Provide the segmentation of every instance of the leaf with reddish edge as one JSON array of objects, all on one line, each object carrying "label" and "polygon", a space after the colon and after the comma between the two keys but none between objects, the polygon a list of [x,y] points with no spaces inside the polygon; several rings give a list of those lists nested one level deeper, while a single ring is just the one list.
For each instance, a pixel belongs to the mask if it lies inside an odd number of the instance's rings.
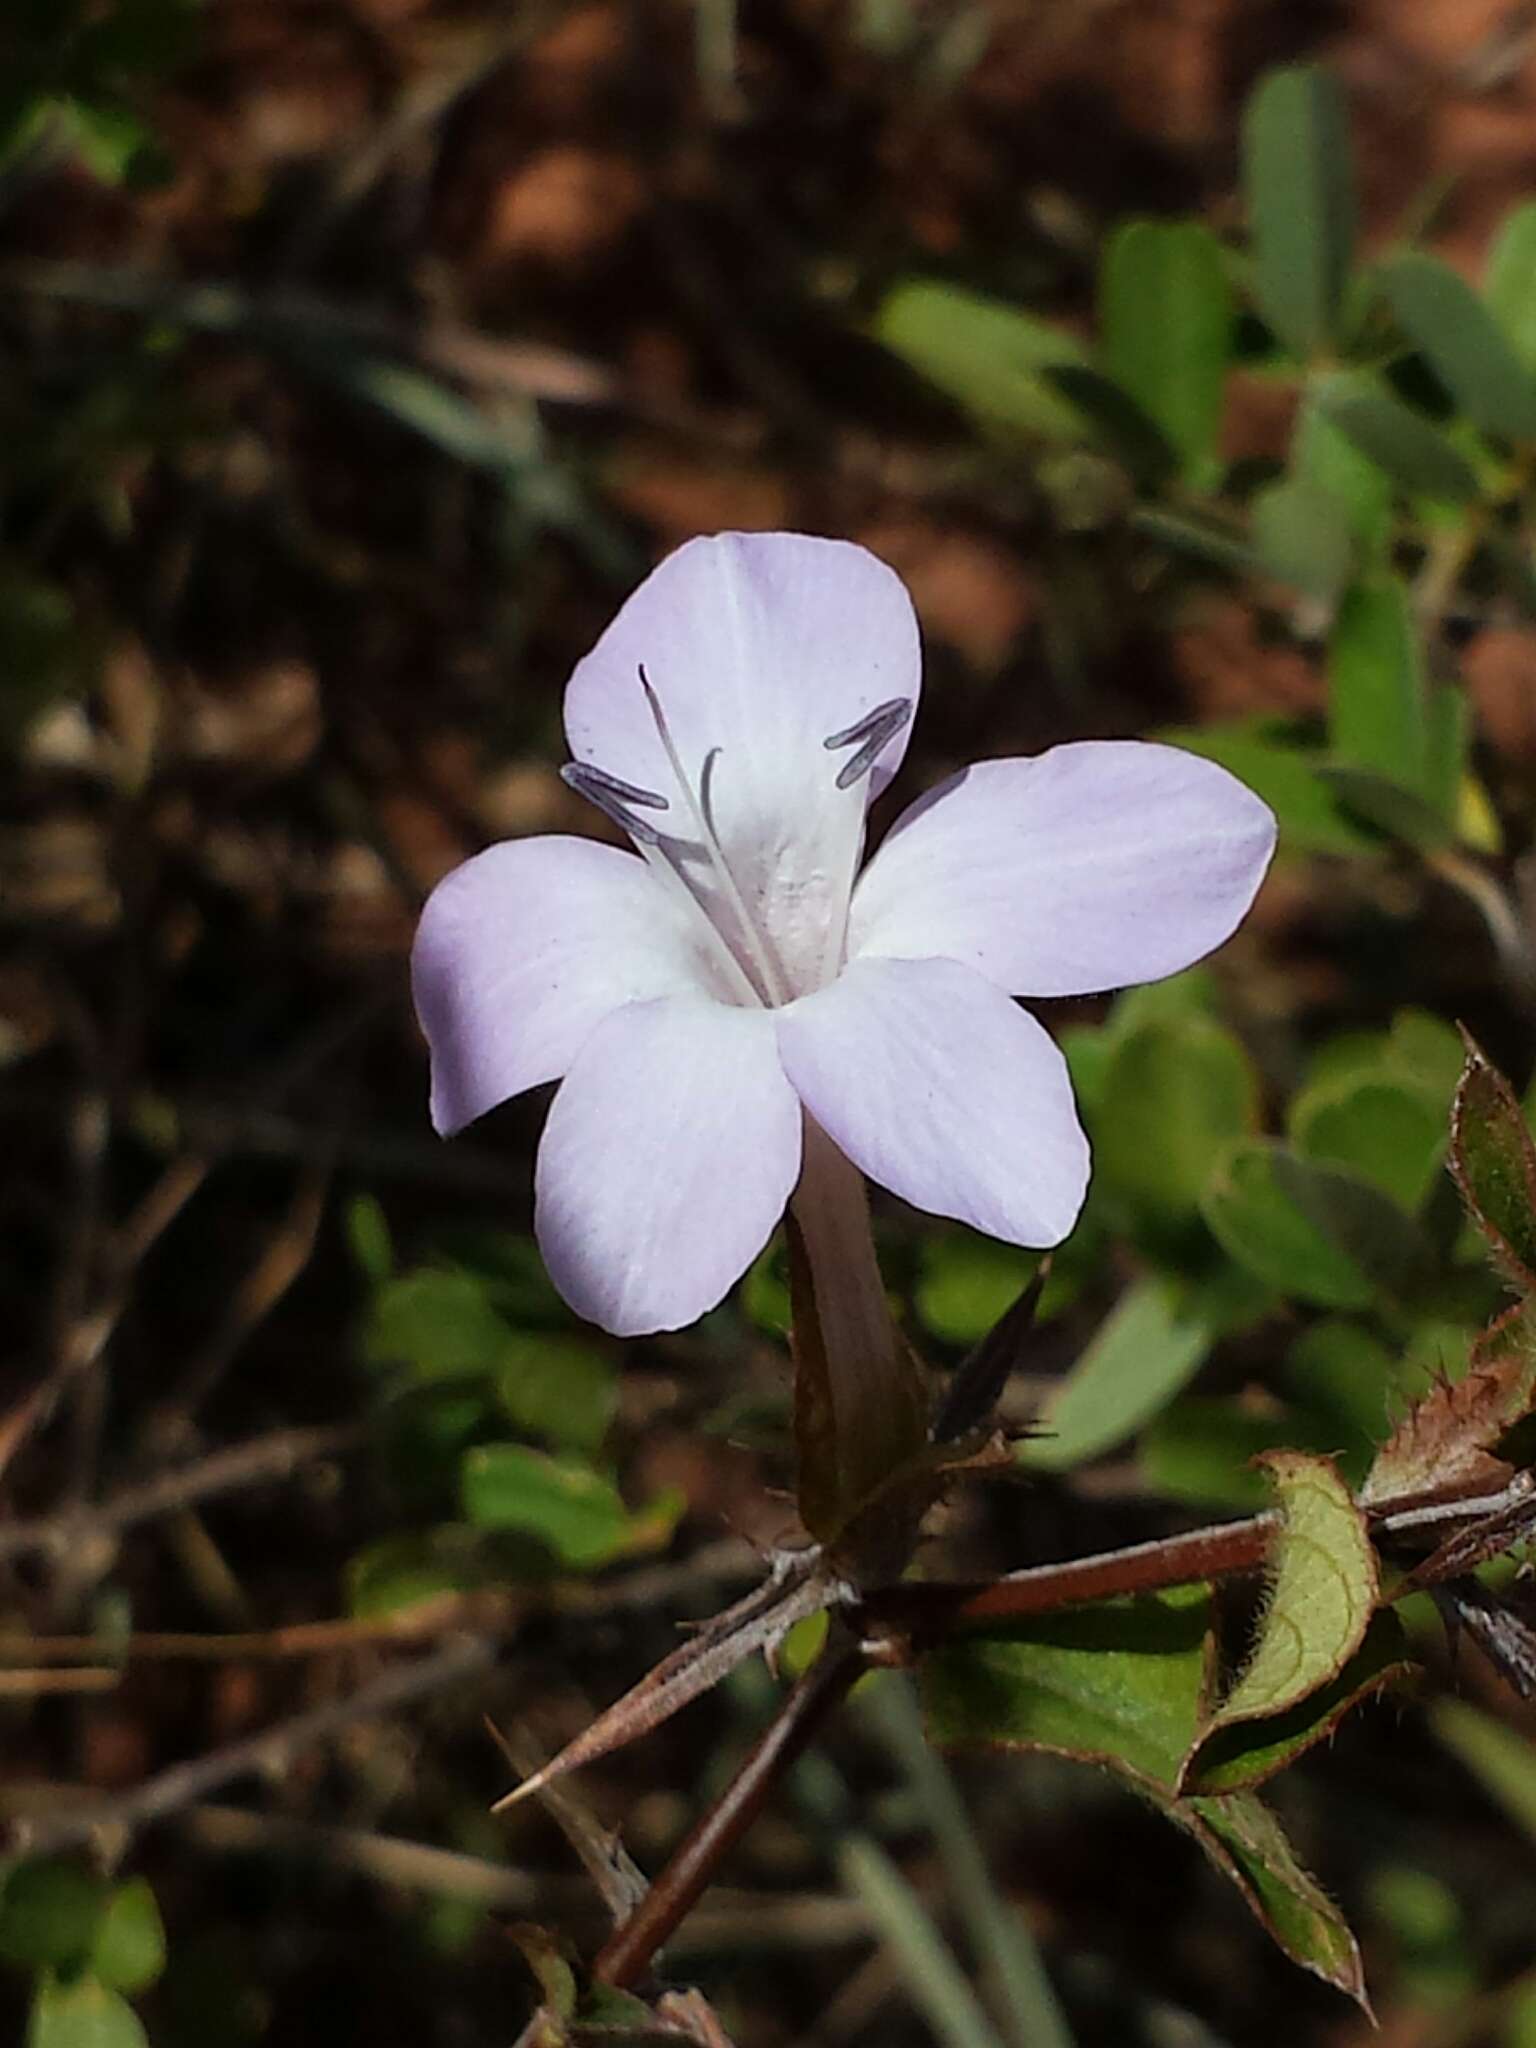
[{"label": "leaf with reddish edge", "polygon": [[1232,1725],[1284,1716],[1337,1678],[1363,1642],[1379,1592],[1379,1566],[1361,1513],[1331,1460],[1290,1450],[1264,1453],[1259,1461],[1276,1489],[1281,1521],[1267,1560],[1268,1588],[1257,1637],[1247,1663],[1201,1731],[1190,1760],[1211,1735]]},{"label": "leaf with reddish edge", "polygon": [[1401,1624],[1389,1611],[1374,1615],[1362,1645],[1333,1680],[1283,1712],[1261,1720],[1229,1724],[1205,1735],[1187,1759],[1181,1789],[1185,1795],[1225,1794],[1256,1788],[1333,1732],[1350,1708],[1411,1677],[1417,1668],[1408,1656]]},{"label": "leaf with reddish edge", "polygon": [[1212,1666],[1210,1588],[1198,1583],[1153,1595],[1098,1602],[1000,1625],[989,1631],[944,1643],[924,1658],[920,1671],[929,1737],[943,1746],[1039,1751],[1106,1766],[1137,1785],[1170,1795],[1200,1722]]},{"label": "leaf with reddish edge", "polygon": [[1479,1339],[1467,1372],[1459,1380],[1439,1383],[1408,1411],[1377,1454],[1358,1497],[1363,1507],[1378,1509],[1394,1501],[1427,1496],[1451,1498],[1496,1491],[1508,1482],[1512,1468],[1492,1454],[1494,1447],[1536,1407],[1536,1335],[1529,1306],[1523,1302],[1505,1313]]},{"label": "leaf with reddish edge", "polygon": [[1536,1289],[1536,1149],[1518,1102],[1505,1079],[1487,1060],[1473,1040],[1463,1032],[1468,1056],[1453,1105],[1450,1167],[1468,1211],[1491,1248],[1494,1262],[1511,1285],[1524,1295]]},{"label": "leaf with reddish edge", "polygon": [[1215,1866],[1232,1879],[1263,1926],[1290,1959],[1352,1998],[1372,2018],[1358,1947],[1341,1913],[1295,1856],[1275,1816],[1251,1791],[1221,1796],[1158,1801],[1167,1815],[1196,1839]]}]

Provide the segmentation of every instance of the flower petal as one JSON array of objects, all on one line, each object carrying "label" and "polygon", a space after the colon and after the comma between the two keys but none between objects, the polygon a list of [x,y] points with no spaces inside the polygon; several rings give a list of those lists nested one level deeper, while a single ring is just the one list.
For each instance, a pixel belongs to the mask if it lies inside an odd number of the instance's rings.
[{"label": "flower petal", "polygon": [[714,989],[703,929],[638,858],[613,847],[575,837],[543,836],[496,845],[451,871],[433,890],[421,915],[411,958],[416,1010],[431,1051],[431,1115],[439,1134],[450,1134],[514,1094],[564,1073],[601,1019],[623,1004],[682,990]]},{"label": "flower petal", "polygon": [[766,1244],[800,1173],[801,1108],[780,1067],[770,1013],[678,996],[624,1007],[595,1029],[555,1097],[537,1159],[535,1229],[551,1279],[577,1313],[619,1336],[685,1327],[715,1305]]},{"label": "flower petal", "polygon": [[1005,1241],[1043,1248],[1059,1242],[1072,1229],[1086,1192],[1090,1153],[1075,1111],[1065,1060],[1040,1025],[983,977],[951,960],[855,960],[832,985],[778,1013],[779,1046],[785,1070],[809,1112],[841,1149],[873,1179],[923,1210],[958,1219]]},{"label": "flower petal", "polygon": [[1160,979],[1190,965],[1221,944],[1247,913],[1275,846],[1275,821],[1267,806],[1228,771],[1176,747],[1132,741],[1072,743],[1032,759],[980,762],[941,785],[903,813],[859,881],[850,918],[849,955],[906,958],[948,957],[965,962],[1011,993],[1040,996],[1076,995]]},{"label": "flower petal", "polygon": [[638,678],[643,664],[693,790],[707,787],[707,808],[753,922],[767,930],[792,987],[815,985],[825,953],[840,946],[868,800],[895,771],[905,750],[909,720],[887,740],[868,775],[839,791],[838,774],[858,753],[857,742],[830,752],[825,742],[897,698],[915,701],[920,687],[920,648],[914,611],[900,578],[872,554],[850,543],[791,534],[725,534],[692,541],[667,558],[633,594],[570,680],[565,701],[566,732],[575,759],[668,799],[670,812],[644,811],[645,821],[681,845],[689,877],[729,931],[738,921],[708,870],[685,793],[678,785]]}]

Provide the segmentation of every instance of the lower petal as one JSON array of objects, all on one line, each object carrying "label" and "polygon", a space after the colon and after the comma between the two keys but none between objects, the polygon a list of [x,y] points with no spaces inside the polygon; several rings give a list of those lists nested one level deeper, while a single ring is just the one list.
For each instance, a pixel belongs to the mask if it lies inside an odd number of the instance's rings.
[{"label": "lower petal", "polygon": [[555,1096],[537,1160],[535,1230],[552,1281],[578,1314],[619,1336],[685,1327],[717,1304],[764,1246],[784,1210],[800,1170],[802,1112],[780,1064],[770,1015],[687,996],[674,996],[619,1008],[592,1032]]},{"label": "lower petal", "polygon": [[957,1219],[1005,1241],[1036,1247],[1055,1245],[1071,1231],[1087,1189],[1088,1144],[1078,1122],[1064,1059],[1040,1025],[976,971],[947,959],[881,960],[854,960],[831,986],[777,1013],[780,1054],[790,1080],[814,1119],[871,1178],[922,1210]]}]

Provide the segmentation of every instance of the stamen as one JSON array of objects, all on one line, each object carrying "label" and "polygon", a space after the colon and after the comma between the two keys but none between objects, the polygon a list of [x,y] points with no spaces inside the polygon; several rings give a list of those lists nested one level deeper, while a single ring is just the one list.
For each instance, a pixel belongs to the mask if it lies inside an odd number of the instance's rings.
[{"label": "stamen", "polygon": [[859,743],[857,752],[841,767],[836,778],[836,788],[841,791],[851,787],[870,771],[887,744],[911,720],[915,702],[909,696],[886,701],[843,730],[827,737],[822,744],[828,752]]},{"label": "stamen", "polygon": [[[787,1002],[789,990],[765,939],[754,922],[707,811],[687,775],[659,697],[641,663],[636,668],[661,743],[699,831],[703,845],[727,899],[739,921],[743,938],[761,981],[761,993],[772,1006]],[[705,765],[704,773],[707,778],[719,749],[714,749]]]},{"label": "stamen", "polygon": [[641,844],[651,846],[659,845],[660,835],[649,822],[633,815],[633,806],[664,811],[670,809],[669,798],[628,782],[590,764],[573,762],[563,765],[559,771],[562,780]]}]

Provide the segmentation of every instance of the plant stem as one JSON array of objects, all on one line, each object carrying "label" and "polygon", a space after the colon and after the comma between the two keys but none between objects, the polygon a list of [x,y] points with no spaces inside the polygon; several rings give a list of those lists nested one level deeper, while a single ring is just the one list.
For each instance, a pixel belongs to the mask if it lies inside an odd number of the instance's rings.
[{"label": "plant stem", "polygon": [[617,1988],[631,1988],[645,1973],[651,1961],[707,1887],[721,1861],[754,1821],[775,1784],[866,1668],[869,1656],[861,1645],[847,1641],[842,1648],[832,1646],[799,1681],[726,1790],[689,1832],[633,1914],[616,1930],[593,1963],[594,1978]]},{"label": "plant stem", "polygon": [[1246,1519],[1073,1560],[1031,1567],[986,1584],[902,1583],[866,1595],[861,1608],[866,1620],[910,1630],[916,1651],[938,1638],[1092,1601],[1146,1592],[1203,1579],[1251,1572],[1261,1567],[1282,1518],[1274,1511]]}]

